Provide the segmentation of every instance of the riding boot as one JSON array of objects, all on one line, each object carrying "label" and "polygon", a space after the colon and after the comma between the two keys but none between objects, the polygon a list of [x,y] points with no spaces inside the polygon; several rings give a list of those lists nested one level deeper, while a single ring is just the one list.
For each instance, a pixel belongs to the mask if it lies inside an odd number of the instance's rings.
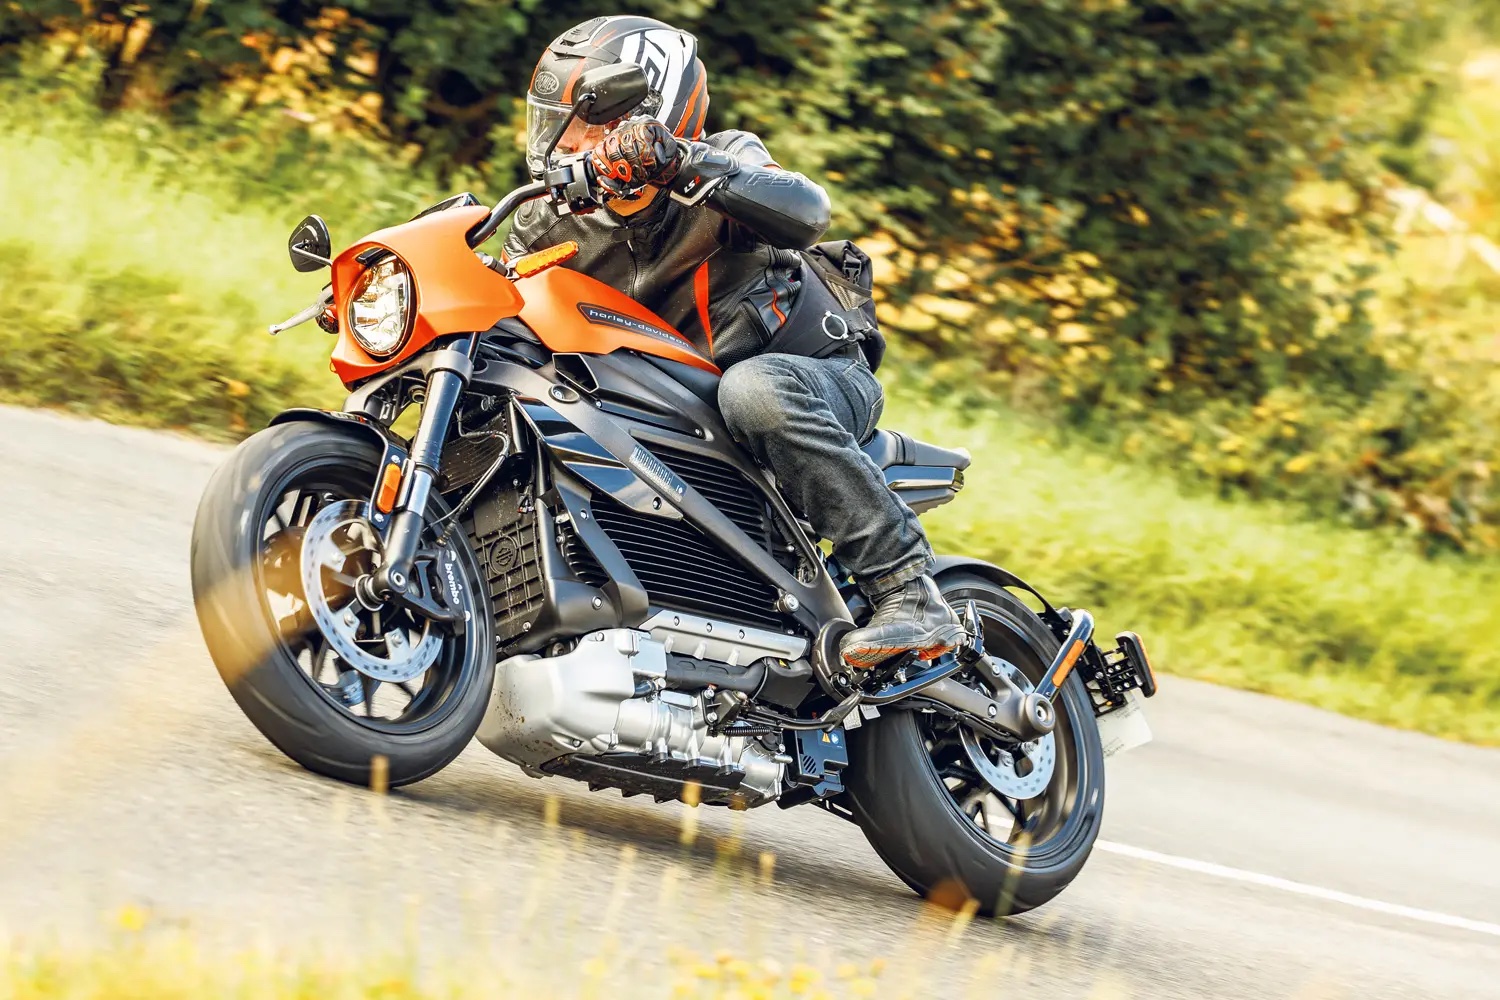
[{"label": "riding boot", "polygon": [[958,617],[944,600],[932,576],[923,575],[887,593],[874,597],[874,613],[867,624],[848,633],[841,642],[841,656],[853,668],[871,668],[899,654],[915,651],[921,659],[934,659],[952,650],[963,636],[963,627]]}]

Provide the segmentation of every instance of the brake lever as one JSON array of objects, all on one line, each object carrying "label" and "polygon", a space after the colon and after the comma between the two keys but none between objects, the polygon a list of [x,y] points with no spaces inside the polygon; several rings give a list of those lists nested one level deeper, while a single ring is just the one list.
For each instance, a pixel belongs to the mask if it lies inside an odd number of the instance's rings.
[{"label": "brake lever", "polygon": [[560,163],[547,173],[545,181],[551,193],[552,204],[558,215],[585,214],[592,212],[603,206],[609,199],[621,196],[607,189],[599,180],[588,153],[582,153]]}]

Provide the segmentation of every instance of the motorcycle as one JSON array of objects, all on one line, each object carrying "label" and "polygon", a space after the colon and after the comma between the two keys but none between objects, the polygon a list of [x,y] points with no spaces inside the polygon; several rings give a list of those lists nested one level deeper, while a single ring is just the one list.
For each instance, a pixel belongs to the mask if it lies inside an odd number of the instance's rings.
[{"label": "motorcycle", "polygon": [[[719,369],[651,310],[564,264],[578,248],[566,244],[507,262],[478,250],[522,203],[542,198],[557,213],[593,211],[607,198],[584,155],[553,155],[542,176],[487,207],[461,194],[333,254],[327,226],[314,215],[297,226],[287,246],[298,271],[332,270],[319,301],[270,332],[313,321],[337,337],[330,366],[350,391],[342,410],[290,409],[238,446],[209,482],[195,518],[191,554],[194,600],[208,649],[236,702],[267,739],[306,769],[351,783],[402,785],[434,775],[474,738],[531,775],[574,778],[594,789],[733,808],[814,805],[860,826],[883,861],[919,894],[960,891],[989,915],[1017,914],[1050,900],[1078,875],[1101,828],[1105,753],[1150,739],[1140,705],[1157,687],[1141,640],[1128,631],[1101,649],[1088,611],[1056,607],[1014,574],[974,558],[942,557],[934,574],[965,625],[959,648],[931,662],[902,655],[868,672],[846,668],[838,640],[872,609],[762,468],[730,437],[716,409]],[[970,455],[881,429],[864,447],[894,491],[919,513],[951,501],[961,489]],[[648,94],[640,69],[622,65],[586,75],[572,115],[593,125],[625,118]],[[420,414],[409,440],[393,424],[413,406]]]}]

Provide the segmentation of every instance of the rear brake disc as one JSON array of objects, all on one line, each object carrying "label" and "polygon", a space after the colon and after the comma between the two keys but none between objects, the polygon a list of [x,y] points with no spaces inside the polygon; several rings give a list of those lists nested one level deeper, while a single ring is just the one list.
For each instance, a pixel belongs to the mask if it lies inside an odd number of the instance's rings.
[{"label": "rear brake disc", "polygon": [[[969,761],[980,776],[994,791],[1018,800],[1033,798],[1045,792],[1054,772],[1056,761],[1055,734],[1051,733],[1012,748],[1005,747],[960,725],[962,746]],[[1035,684],[1014,665],[994,657],[988,657],[989,661],[1024,692],[1032,691]]]}]

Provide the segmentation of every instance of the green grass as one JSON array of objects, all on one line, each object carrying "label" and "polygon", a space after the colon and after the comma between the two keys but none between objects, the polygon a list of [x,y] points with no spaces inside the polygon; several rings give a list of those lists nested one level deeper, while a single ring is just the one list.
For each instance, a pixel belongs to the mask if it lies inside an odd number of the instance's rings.
[{"label": "green grass", "polygon": [[0,136],[0,259],[5,275],[0,296],[8,321],[0,328],[0,395],[17,402],[77,407],[115,418],[221,434],[257,424],[295,397],[337,384],[317,359],[316,327],[299,329],[295,341],[271,342],[264,325],[302,307],[316,295],[321,281],[294,273],[285,261],[284,242],[296,217],[284,220],[266,211],[250,213],[212,191],[184,190],[180,178],[163,167],[143,166],[116,155],[122,142],[99,142],[90,147],[51,137],[10,130]]},{"label": "green grass", "polygon": [[1093,609],[1107,635],[1129,628],[1142,633],[1157,665],[1168,672],[1288,697],[1369,720],[1475,742],[1500,744],[1500,655],[1490,638],[1500,632],[1500,568],[1493,563],[1429,561],[1379,535],[1300,520],[1287,508],[1186,495],[1172,482],[1094,452],[1056,447],[1004,413],[985,413],[963,423],[949,410],[899,394],[886,422],[935,441],[966,444],[977,456],[958,501],[926,517],[939,551],[965,552],[998,562],[1027,579],[1057,602]]},{"label": "green grass", "polygon": [[[1383,536],[1299,520],[1289,509],[1185,495],[1169,479],[1085,450],[1070,450],[1000,408],[971,409],[961,422],[952,398],[938,401],[894,370],[897,383],[885,424],[975,451],[976,462],[961,500],[930,518],[938,548],[1001,562],[1067,604],[1094,608],[1105,631],[1133,628],[1143,634],[1164,670],[1303,700],[1360,717],[1461,739],[1500,744],[1500,569],[1494,562],[1428,562]],[[394,167],[385,175],[358,157],[345,184],[329,186],[337,171],[309,150],[307,193],[290,196],[287,164],[247,182],[245,158],[225,166],[217,150],[125,118],[101,128],[77,108],[48,110],[21,100],[0,105],[0,260],[6,279],[0,286],[0,399],[97,413],[113,419],[229,437],[252,430],[285,405],[336,401],[340,389],[325,365],[330,339],[309,325],[272,341],[263,328],[309,302],[324,279],[292,272],[283,254],[286,233],[326,193],[336,240],[406,214],[426,197],[392,197],[391,189],[422,184]]]}]

